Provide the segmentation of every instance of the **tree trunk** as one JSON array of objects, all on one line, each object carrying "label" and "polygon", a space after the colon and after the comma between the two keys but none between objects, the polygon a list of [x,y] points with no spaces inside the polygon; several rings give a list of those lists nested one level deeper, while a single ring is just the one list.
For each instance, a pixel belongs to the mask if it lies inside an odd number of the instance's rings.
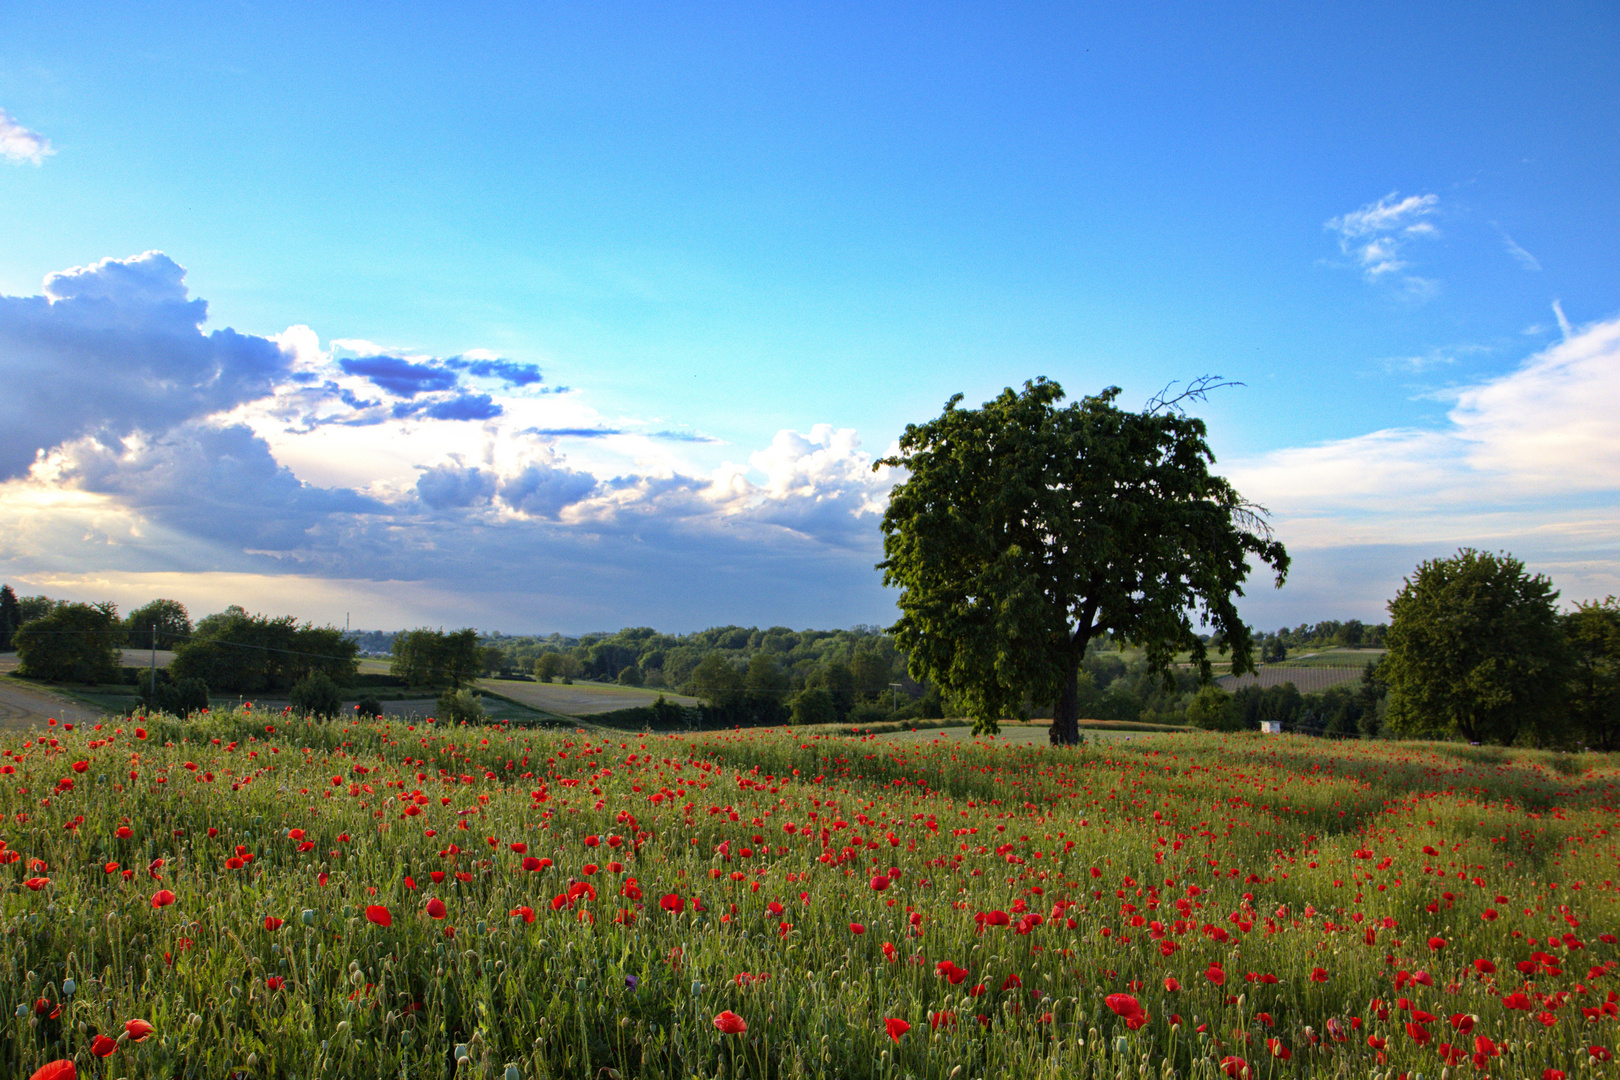
[{"label": "tree trunk", "polygon": [[1079,652],[1070,654],[1067,671],[1054,712],[1048,739],[1053,746],[1072,746],[1080,744],[1080,735],[1078,725],[1078,677],[1081,659],[1085,653],[1083,647]]}]

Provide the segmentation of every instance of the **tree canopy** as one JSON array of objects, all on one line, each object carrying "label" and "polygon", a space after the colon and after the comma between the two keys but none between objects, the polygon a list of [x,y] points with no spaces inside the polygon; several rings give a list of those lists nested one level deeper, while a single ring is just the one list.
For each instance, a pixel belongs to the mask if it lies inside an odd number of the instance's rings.
[{"label": "tree canopy", "polygon": [[123,634],[115,605],[109,602],[96,605],[80,603],[56,604],[48,613],[25,622],[13,635],[20,663],[19,673],[30,678],[91,684],[117,681],[120,677],[120,650]]},{"label": "tree canopy", "polygon": [[905,469],[910,476],[893,490],[884,520],[884,584],[900,587],[901,620],[891,629],[916,678],[929,678],[962,700],[988,730],[1032,701],[1054,704],[1053,743],[1078,742],[1078,673],[1090,640],[1104,631],[1142,646],[1153,670],[1167,674],[1178,652],[1186,652],[1205,681],[1212,669],[1193,617],[1225,637],[1235,674],[1253,670],[1253,639],[1233,605],[1255,557],[1273,569],[1279,587],[1286,576],[1289,556],[1267,527],[1263,510],[1243,500],[1226,480],[1211,473],[1205,425],[1170,400],[1133,413],[1116,407],[1117,387],[1061,407],[1061,386],[1041,377],[974,410],[959,409],[957,394],[930,423],[907,426],[897,453],[876,463]]},{"label": "tree canopy", "polygon": [[1567,648],[1556,603],[1559,594],[1545,575],[1532,575],[1513,556],[1461,548],[1456,556],[1421,563],[1389,604],[1391,617],[1387,652],[1378,672],[1389,688],[1388,728],[1397,734],[1427,737],[1459,735],[1470,741],[1511,744],[1524,727],[1551,736],[1567,678]]}]

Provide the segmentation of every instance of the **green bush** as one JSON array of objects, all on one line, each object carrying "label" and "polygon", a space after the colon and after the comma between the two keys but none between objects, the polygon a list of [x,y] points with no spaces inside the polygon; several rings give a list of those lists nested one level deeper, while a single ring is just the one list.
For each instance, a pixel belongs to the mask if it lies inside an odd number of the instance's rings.
[{"label": "green bush", "polygon": [[305,676],[294,685],[290,694],[292,709],[297,715],[333,719],[340,713],[342,704],[341,692],[335,683],[324,672],[315,671]]},{"label": "green bush", "polygon": [[437,700],[437,719],[444,722],[457,723],[475,723],[484,719],[485,712],[477,694],[470,689],[447,690]]},{"label": "green bush", "polygon": [[357,715],[366,718],[375,718],[383,715],[383,707],[380,701],[373,697],[365,697],[360,700],[356,707]]}]

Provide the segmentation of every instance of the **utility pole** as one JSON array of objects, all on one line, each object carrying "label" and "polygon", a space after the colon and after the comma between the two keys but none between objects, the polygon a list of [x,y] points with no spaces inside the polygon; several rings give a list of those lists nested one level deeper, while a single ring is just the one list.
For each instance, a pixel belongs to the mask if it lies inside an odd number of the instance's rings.
[{"label": "utility pole", "polygon": [[897,711],[897,702],[898,690],[902,684],[898,683],[889,683],[892,690],[892,698],[891,711]]},{"label": "utility pole", "polygon": [[157,625],[155,621],[152,627],[151,650],[150,683],[150,694],[155,707],[155,657],[157,638]]}]

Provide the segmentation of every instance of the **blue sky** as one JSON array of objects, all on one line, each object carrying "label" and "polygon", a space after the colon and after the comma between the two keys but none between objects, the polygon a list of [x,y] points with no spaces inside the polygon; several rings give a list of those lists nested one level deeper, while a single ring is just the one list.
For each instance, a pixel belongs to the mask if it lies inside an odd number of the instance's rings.
[{"label": "blue sky", "polygon": [[1515,552],[1577,600],[1620,591],[1620,352],[1619,11],[1597,3],[1528,5],[1015,5],[480,5],[474,15],[434,6],[9,6],[0,16],[0,573],[22,590],[133,603],[173,595],[200,613],[231,603],[371,626],[465,623],[508,630],[889,623],[894,604],[873,570],[887,485],[865,465],[957,391],[974,403],[1039,374],[1079,395],[1117,384],[1137,404],[1167,383],[1211,372],[1244,382],[1200,406],[1224,471],[1273,514],[1297,567],[1281,592],[1256,582],[1243,610],[1262,627],[1328,617],[1374,619],[1414,564],[1465,544]]}]

